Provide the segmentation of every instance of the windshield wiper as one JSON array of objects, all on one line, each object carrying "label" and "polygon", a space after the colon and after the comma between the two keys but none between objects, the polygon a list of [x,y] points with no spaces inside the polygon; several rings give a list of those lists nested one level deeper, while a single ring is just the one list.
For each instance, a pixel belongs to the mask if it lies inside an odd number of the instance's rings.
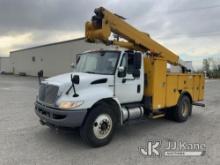
[{"label": "windshield wiper", "polygon": [[88,71],[84,73],[96,74],[107,75],[113,75],[110,73],[106,73],[96,72]]},{"label": "windshield wiper", "polygon": [[98,74],[98,73],[90,71],[89,71],[85,72],[85,73]]}]

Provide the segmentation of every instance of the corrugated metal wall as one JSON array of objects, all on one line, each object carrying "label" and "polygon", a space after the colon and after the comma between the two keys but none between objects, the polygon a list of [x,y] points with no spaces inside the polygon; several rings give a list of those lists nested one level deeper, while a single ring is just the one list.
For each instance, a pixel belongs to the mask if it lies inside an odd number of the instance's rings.
[{"label": "corrugated metal wall", "polygon": [[16,51],[10,53],[11,59],[11,70],[16,74],[22,73],[26,73],[27,75],[36,76],[38,71],[43,70],[44,71],[44,75],[48,77],[63,73],[72,71],[72,68],[70,66],[75,60],[76,54],[78,54],[84,51],[98,49],[102,48],[105,49],[111,49],[100,43],[101,44],[93,44],[87,43],[82,39],[77,39],[79,40],[75,40],[67,42],[63,42],[55,44],[52,44],[24,50],[20,50]]},{"label": "corrugated metal wall", "polygon": [[11,67],[10,61],[10,57],[0,57],[0,72],[5,72],[9,73],[12,72]]}]

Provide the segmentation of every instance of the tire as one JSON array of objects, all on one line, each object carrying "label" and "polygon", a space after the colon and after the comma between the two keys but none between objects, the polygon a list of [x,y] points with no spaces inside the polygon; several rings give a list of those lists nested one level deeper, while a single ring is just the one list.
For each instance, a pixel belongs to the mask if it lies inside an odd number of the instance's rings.
[{"label": "tire", "polygon": [[182,122],[186,121],[191,114],[192,110],[192,105],[189,97],[185,95],[181,96],[176,107],[174,107],[173,112],[173,119],[178,122]]},{"label": "tire", "polygon": [[80,135],[84,142],[93,147],[98,147],[103,146],[109,143],[113,137],[114,132],[116,124],[116,117],[111,108],[108,104],[104,103],[100,103],[95,106],[95,107],[91,109],[88,115],[80,129]]}]

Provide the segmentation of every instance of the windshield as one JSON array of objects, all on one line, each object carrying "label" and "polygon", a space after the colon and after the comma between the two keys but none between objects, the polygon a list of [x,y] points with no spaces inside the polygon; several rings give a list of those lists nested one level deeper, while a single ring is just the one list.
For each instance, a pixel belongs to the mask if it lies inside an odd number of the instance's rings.
[{"label": "windshield", "polygon": [[77,61],[76,71],[79,72],[91,73],[96,74],[110,74],[108,75],[114,74],[118,59],[120,55],[120,52],[116,51],[101,51],[99,52],[91,52],[80,55]]}]

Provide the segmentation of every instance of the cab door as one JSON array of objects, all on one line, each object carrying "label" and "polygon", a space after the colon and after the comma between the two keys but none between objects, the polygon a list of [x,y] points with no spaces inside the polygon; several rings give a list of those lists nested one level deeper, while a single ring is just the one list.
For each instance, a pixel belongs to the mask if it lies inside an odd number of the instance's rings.
[{"label": "cab door", "polygon": [[144,81],[143,65],[142,54],[140,53],[128,52],[124,52],[120,60],[118,68],[116,72],[115,79],[115,96],[119,99],[120,103],[128,103],[139,102],[142,100],[143,96],[144,86],[143,87]]}]

